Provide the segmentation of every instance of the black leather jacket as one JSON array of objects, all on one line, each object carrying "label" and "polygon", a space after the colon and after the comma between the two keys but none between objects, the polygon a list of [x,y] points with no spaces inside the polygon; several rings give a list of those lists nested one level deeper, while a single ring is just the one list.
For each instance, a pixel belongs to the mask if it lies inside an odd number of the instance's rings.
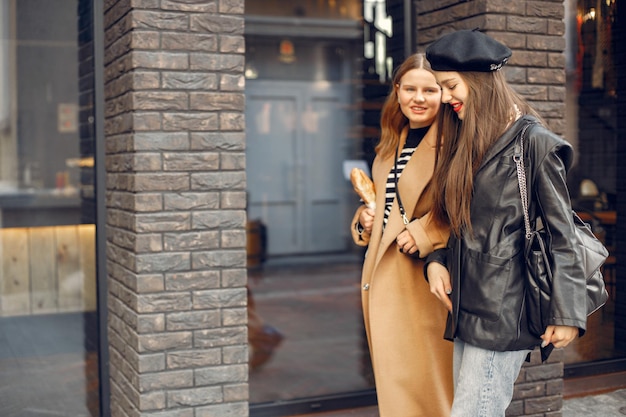
[{"label": "black leather jacket", "polygon": [[[524,304],[524,263],[523,259],[524,227],[520,194],[513,155],[515,138],[526,124],[537,121],[532,116],[524,116],[515,122],[490,149],[475,177],[471,211],[473,236],[451,237],[448,245],[447,262],[452,278],[452,293],[453,313],[449,315],[445,337],[451,339],[457,337],[466,342],[486,349],[500,351],[530,349],[542,342],[527,331]],[[566,174],[572,162],[573,150],[567,142],[539,124],[534,124],[527,128],[524,153],[528,184],[528,195],[536,200],[532,205],[540,210],[550,237],[554,261],[551,324],[576,326],[584,333],[586,322],[585,282],[579,260],[580,256],[574,244],[574,226],[571,214],[571,204],[566,183]]]}]

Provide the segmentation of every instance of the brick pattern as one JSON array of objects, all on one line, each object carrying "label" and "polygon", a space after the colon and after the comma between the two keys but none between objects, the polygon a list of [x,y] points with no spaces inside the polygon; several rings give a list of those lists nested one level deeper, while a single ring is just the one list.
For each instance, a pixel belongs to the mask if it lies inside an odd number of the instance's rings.
[{"label": "brick pattern", "polygon": [[132,0],[104,0],[106,181],[108,298],[112,416],[129,417],[145,416],[204,417],[219,415],[248,416],[248,372],[246,290],[246,198],[244,112],[244,55],[243,16],[244,0]]},{"label": "brick pattern", "polygon": [[547,362],[541,363],[540,351],[536,350],[531,355],[531,360],[524,365],[516,382],[513,400],[506,413],[507,417],[517,416],[548,417],[561,417],[561,411],[563,403],[563,362],[564,354],[562,350],[555,350]]},{"label": "brick pattern", "polygon": [[[418,49],[422,50],[431,42],[444,33],[454,30],[480,28],[512,49],[513,55],[504,70],[508,80],[518,92],[524,95],[545,119],[550,128],[558,134],[564,134],[565,130],[565,42],[564,5],[562,0],[505,2],[500,0],[415,0],[417,16]],[[507,411],[507,416],[561,417],[563,382],[563,352],[555,351],[547,363],[541,364],[539,351],[534,351],[531,356],[531,361],[525,364],[516,384],[513,402]]]},{"label": "brick pattern", "polygon": [[439,36],[452,30],[480,28],[496,39],[504,43],[513,50],[513,55],[504,69],[508,80],[515,89],[526,97],[545,119],[550,128],[558,134],[564,134],[565,130],[565,40],[564,5],[562,0],[505,2],[500,0],[476,0],[470,1],[460,0],[416,1],[418,36],[418,47],[422,49]]}]

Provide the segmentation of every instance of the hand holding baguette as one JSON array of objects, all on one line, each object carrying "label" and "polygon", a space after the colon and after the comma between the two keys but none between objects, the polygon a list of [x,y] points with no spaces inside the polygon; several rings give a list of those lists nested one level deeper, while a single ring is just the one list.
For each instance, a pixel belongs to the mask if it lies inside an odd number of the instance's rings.
[{"label": "hand holding baguette", "polygon": [[376,209],[376,199],[375,188],[373,183],[371,179],[360,169],[355,167],[351,170],[350,174],[350,178],[355,191],[361,198],[368,208]]}]

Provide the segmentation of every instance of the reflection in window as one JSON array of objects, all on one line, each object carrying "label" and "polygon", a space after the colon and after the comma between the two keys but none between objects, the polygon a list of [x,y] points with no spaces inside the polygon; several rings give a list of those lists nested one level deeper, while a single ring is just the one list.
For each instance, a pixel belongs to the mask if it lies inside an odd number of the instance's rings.
[{"label": "reflection in window", "polygon": [[95,237],[93,194],[93,17],[92,0],[0,0],[0,341],[0,416],[9,417],[28,415],[99,416],[99,399],[97,302],[96,298]]},{"label": "reflection in window", "polygon": [[360,18],[361,6],[361,0],[326,0],[322,1],[314,0],[292,0],[288,2],[281,0],[245,0],[245,6],[246,14],[253,15],[282,16],[291,16],[305,18],[344,19],[351,19],[355,20]]},{"label": "reflection in window", "polygon": [[585,0],[579,2],[577,18],[579,47],[578,52],[578,70],[581,90],[605,90],[606,95],[615,96],[616,82],[612,36],[614,27],[616,8],[616,0]]},{"label": "reflection in window", "polygon": [[391,80],[394,63],[392,58],[387,56],[387,42],[393,36],[392,17],[387,15],[387,9],[386,0],[364,0],[364,9],[363,16],[366,23],[364,27],[364,57],[368,59],[373,59],[376,73],[379,77],[380,82]]},{"label": "reflection in window", "polygon": [[616,291],[619,269],[619,261],[617,241],[618,200],[617,176],[620,162],[616,159],[618,140],[617,127],[616,80],[614,44],[616,0],[578,0],[576,8],[576,41],[572,53],[576,58],[575,88],[568,89],[568,108],[573,109],[572,124],[577,136],[577,162],[568,174],[573,207],[592,225],[593,232],[607,245],[610,255],[603,269],[605,281],[611,297],[603,308],[589,317],[585,336],[576,340],[565,349],[564,361],[567,366],[601,360],[612,360],[625,356],[619,342],[620,315],[615,313],[619,308],[619,297]]}]

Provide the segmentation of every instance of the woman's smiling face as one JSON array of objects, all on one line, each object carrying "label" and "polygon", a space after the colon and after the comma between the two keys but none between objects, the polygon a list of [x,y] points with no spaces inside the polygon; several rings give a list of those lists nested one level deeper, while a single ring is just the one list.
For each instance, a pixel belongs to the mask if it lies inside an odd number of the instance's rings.
[{"label": "woman's smiling face", "polygon": [[407,117],[411,128],[416,128],[425,127],[431,125],[435,118],[441,104],[441,91],[433,74],[427,70],[423,69],[412,69],[402,76],[400,83],[396,85],[398,100],[402,113]]},{"label": "woman's smiling face", "polygon": [[467,84],[458,72],[450,71],[436,71],[435,76],[442,91],[441,103],[449,104],[456,113],[460,120],[464,120],[465,111],[469,90]]}]

